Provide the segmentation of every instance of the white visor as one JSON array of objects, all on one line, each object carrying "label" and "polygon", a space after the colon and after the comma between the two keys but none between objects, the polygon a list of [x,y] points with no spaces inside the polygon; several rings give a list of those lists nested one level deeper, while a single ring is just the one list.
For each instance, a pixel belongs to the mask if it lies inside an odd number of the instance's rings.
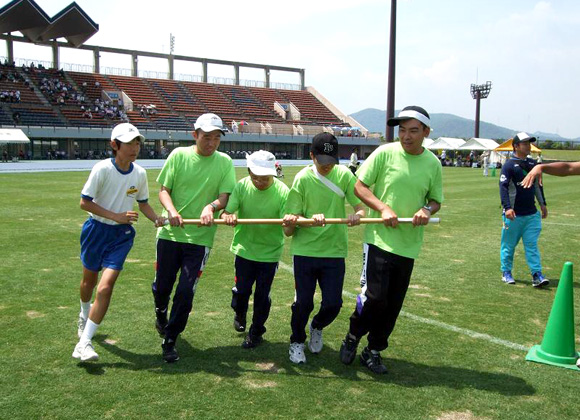
[{"label": "white visor", "polygon": [[411,118],[416,119],[424,124],[429,127],[430,127],[430,119],[421,113],[414,110],[404,110],[399,113],[397,119],[402,119]]}]

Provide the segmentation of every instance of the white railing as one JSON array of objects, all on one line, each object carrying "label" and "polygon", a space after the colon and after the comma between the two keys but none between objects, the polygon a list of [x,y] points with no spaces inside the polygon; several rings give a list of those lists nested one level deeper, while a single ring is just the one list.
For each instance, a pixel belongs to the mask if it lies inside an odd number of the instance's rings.
[{"label": "white railing", "polygon": [[[94,73],[94,66],[90,65],[73,63],[60,63],[62,70],[85,73]],[[29,66],[33,63],[37,67],[39,64],[48,69],[53,67],[52,61],[48,61],[20,58],[15,58],[15,65],[20,68],[22,65]],[[132,76],[132,69],[101,66],[100,71],[102,74],[120,76]],[[169,79],[169,74],[167,71],[145,70],[139,70],[138,75],[143,78],[164,79]],[[184,74],[174,74],[174,80],[196,82],[202,82],[204,78],[200,75]],[[208,83],[228,85],[235,85],[235,78],[215,77],[209,76]],[[300,90],[300,85],[288,83],[271,82],[270,88],[277,89],[296,90]],[[256,80],[240,80],[239,85],[249,87],[266,87],[265,82]],[[0,55],[0,62],[4,63],[8,58]]]}]

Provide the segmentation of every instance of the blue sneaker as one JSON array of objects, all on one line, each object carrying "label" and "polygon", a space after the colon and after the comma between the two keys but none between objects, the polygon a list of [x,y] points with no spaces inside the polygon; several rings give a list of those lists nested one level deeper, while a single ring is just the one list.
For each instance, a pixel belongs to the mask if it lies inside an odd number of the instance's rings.
[{"label": "blue sneaker", "polygon": [[502,274],[502,281],[506,283],[507,284],[515,284],[515,281],[512,275],[511,271],[504,271]]},{"label": "blue sneaker", "polygon": [[545,286],[549,284],[549,280],[543,276],[542,272],[537,272],[533,274],[532,279],[532,283],[533,287],[540,287]]}]

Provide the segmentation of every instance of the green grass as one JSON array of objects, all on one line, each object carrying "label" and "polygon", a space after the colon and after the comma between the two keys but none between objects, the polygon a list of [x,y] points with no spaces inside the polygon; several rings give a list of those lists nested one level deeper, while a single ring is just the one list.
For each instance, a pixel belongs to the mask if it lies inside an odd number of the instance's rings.
[{"label": "green grass", "polygon": [[[78,258],[80,228],[86,217],[77,204],[87,172],[0,175],[2,257],[0,299],[0,387],[0,411],[2,419],[143,418],[236,418],[547,419],[577,419],[580,406],[578,399],[578,372],[524,361],[526,352],[420,321],[418,317],[476,332],[528,347],[541,342],[563,263],[570,260],[579,267],[580,233],[578,202],[578,178],[545,177],[545,188],[550,212],[539,243],[546,272],[553,284],[545,290],[532,289],[521,247],[516,254],[514,275],[518,281],[514,287],[500,282],[499,253],[501,221],[497,178],[483,178],[479,169],[444,168],[445,203],[440,213],[441,225],[427,227],[423,252],[416,265],[405,304],[387,350],[382,352],[390,374],[378,378],[359,365],[343,366],[337,355],[355,300],[345,295],[343,309],[337,320],[324,331],[325,347],[319,356],[307,354],[308,364],[297,366],[288,361],[290,306],[293,299],[293,276],[280,268],[272,292],[273,305],[264,344],[250,352],[239,347],[244,337],[233,330],[230,303],[234,258],[229,251],[232,229],[220,226],[209,262],[199,285],[188,325],[178,344],[181,360],[170,366],[160,359],[160,341],[154,329],[153,303],[150,287],[154,275],[155,233],[152,224],[143,217],[137,225],[137,240],[115,289],[112,305],[94,341],[101,361],[79,365],[71,356],[76,339],[81,264]],[[361,261],[362,227],[350,228],[345,292],[357,293]],[[158,191],[154,181],[158,171],[148,171],[151,191]],[[285,182],[290,183],[298,168],[287,167]],[[575,303],[579,308],[579,281],[574,281]],[[282,261],[290,266],[289,240]],[[156,210],[161,208],[153,192],[151,201]]]},{"label": "green grass", "polygon": [[580,160],[580,150],[566,150],[546,149],[542,149],[542,155],[544,159],[553,160],[576,161]]}]

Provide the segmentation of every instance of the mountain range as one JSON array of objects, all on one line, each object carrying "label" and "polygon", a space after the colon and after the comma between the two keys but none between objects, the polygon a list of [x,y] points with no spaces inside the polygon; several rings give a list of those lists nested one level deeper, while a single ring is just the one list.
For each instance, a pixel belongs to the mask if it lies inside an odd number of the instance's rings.
[{"label": "mountain range", "polygon": [[[442,113],[430,113],[433,131],[429,137],[435,139],[442,137],[451,137],[468,139],[474,137],[474,120],[460,117],[452,114]],[[386,120],[386,111],[373,108],[368,108],[349,115],[356,120],[371,132],[377,132],[384,135]],[[517,130],[503,127],[482,121],[480,121],[479,137],[497,140],[506,140],[513,137]],[[539,132],[529,133],[535,136],[541,141],[549,140],[556,141],[580,141],[580,138],[572,139],[560,137],[558,134]],[[400,111],[396,110],[395,115]]]}]

